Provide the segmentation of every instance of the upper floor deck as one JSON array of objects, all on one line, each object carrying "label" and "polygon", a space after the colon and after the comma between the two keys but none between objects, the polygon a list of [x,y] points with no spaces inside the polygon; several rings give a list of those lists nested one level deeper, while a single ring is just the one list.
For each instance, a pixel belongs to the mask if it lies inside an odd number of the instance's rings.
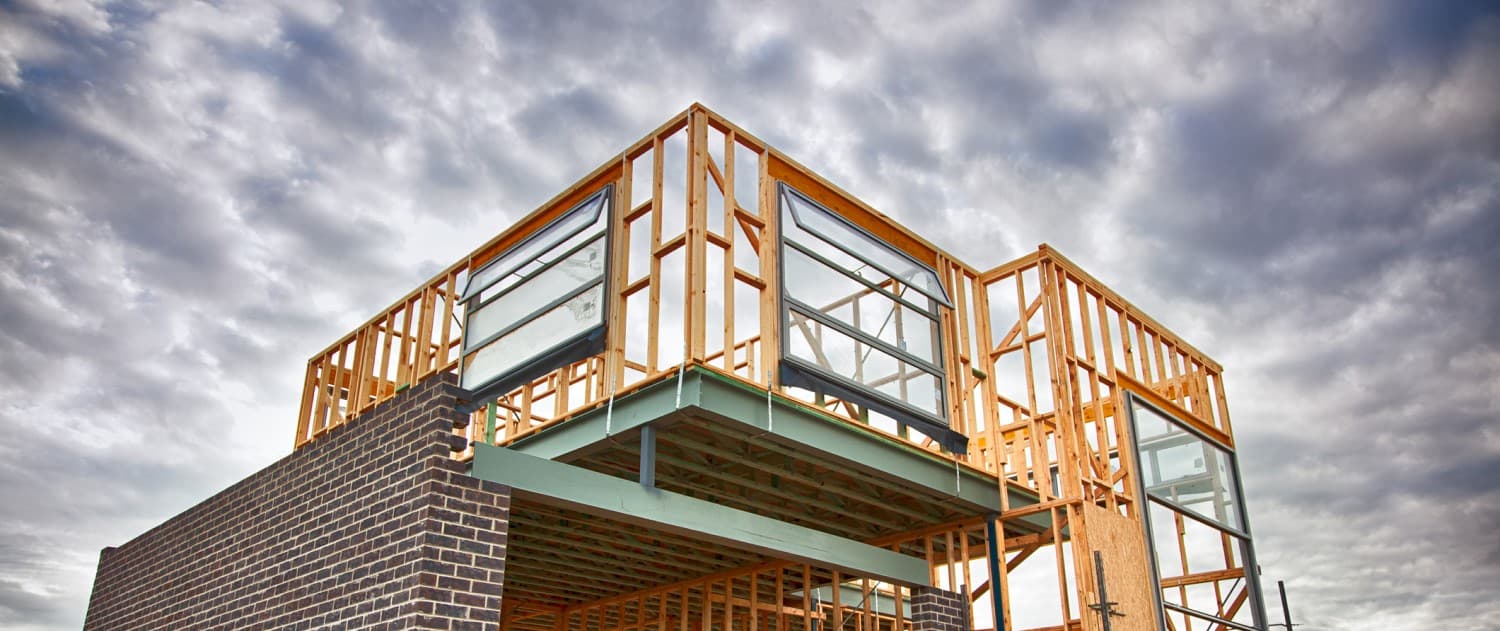
[{"label": "upper floor deck", "polygon": [[1119,453],[1128,422],[1118,411],[1127,392],[1146,397],[1225,446],[1234,445],[1219,365],[1048,246],[993,268],[977,268],[952,256],[718,115],[696,103],[309,360],[294,441],[300,447],[418,381],[453,372],[472,394],[473,423],[456,431],[473,443],[512,445],[696,368],[881,439],[913,448],[1001,483],[1002,494],[1021,490],[1033,501],[1075,496],[1130,503],[1134,490],[1122,482],[1134,464]]}]

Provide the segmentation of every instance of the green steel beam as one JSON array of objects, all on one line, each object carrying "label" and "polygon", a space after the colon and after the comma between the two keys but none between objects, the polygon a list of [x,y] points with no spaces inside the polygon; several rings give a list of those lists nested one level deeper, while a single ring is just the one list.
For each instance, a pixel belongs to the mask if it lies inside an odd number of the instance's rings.
[{"label": "green steel beam", "polygon": [[612,407],[608,405],[590,410],[512,443],[510,447],[538,457],[555,459],[596,444],[601,440],[626,433],[658,419],[674,410],[675,380],[663,380],[616,400]]},{"label": "green steel beam", "polygon": [[[778,396],[772,397],[771,422],[767,421],[767,393],[705,370],[688,368],[682,379],[680,408],[677,404],[676,379],[664,380],[614,401],[612,413],[601,407],[511,444],[512,448],[540,458],[559,459],[650,422],[678,413],[714,419],[759,437],[774,438],[816,458],[881,479],[904,482],[906,486],[919,488],[935,498],[950,498],[964,502],[978,514],[1000,512],[999,488],[994,478],[966,469],[956,469],[952,461],[912,446],[874,436],[851,425]],[[1023,499],[1012,493],[1012,509],[1036,502]]]},{"label": "green steel beam", "polygon": [[518,497],[698,538],[783,559],[794,560],[908,586],[931,586],[926,561],[808,528],[682,495],[644,487],[634,482],[504,448],[476,444],[470,475],[512,487]]}]

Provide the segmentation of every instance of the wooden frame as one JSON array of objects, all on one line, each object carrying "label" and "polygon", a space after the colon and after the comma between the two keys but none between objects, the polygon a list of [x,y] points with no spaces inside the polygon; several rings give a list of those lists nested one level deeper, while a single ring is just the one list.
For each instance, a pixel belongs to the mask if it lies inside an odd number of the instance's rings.
[{"label": "wooden frame", "polygon": [[[504,446],[695,366],[803,402],[874,436],[930,451],[994,480],[1001,492],[999,585],[969,589],[973,601],[999,594],[1009,606],[1009,577],[1037,563],[1051,563],[1061,616],[1053,628],[1099,628],[1085,605],[1096,600],[1092,550],[1131,558],[1113,516],[1142,522],[1125,396],[1134,393],[1232,450],[1234,443],[1220,366],[1048,246],[986,271],[963,263],[701,105],[692,105],[508,229],[309,360],[294,441],[299,448],[412,384],[456,367],[462,309],[455,300],[464,276],[606,184],[614,184],[606,350],[496,397],[458,432],[467,440]],[[929,437],[873,423],[850,403],[783,386],[774,373],[780,357],[776,183],[783,181],[866,231],[937,270],[954,305],[940,318],[950,426],[970,439],[967,454],[947,453]],[[683,609],[736,619],[762,607],[765,590],[786,590],[786,580],[751,578],[779,572],[837,582],[831,573],[806,566],[772,564],[637,593],[629,606],[617,598],[560,611],[519,606],[508,611],[517,628],[563,620],[561,628],[687,628],[688,622],[665,614]],[[908,549],[951,576],[946,585],[972,585],[971,565],[988,556],[981,518],[946,543]],[[802,603],[789,618],[808,622],[844,608]],[[1014,493],[1040,498],[1041,503],[1011,510]],[[878,615],[860,624],[902,629],[907,620],[877,622]],[[1228,609],[1236,595],[1224,594],[1221,605]],[[452,454],[466,460],[472,449]]]}]

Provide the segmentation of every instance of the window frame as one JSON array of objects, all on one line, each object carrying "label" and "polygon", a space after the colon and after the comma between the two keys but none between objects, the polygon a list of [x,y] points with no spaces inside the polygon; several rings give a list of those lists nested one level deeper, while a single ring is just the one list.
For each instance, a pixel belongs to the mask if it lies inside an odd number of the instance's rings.
[{"label": "window frame", "polygon": [[[465,309],[458,367],[458,382],[468,395],[469,401],[458,407],[466,412],[478,409],[496,397],[559,368],[605,351],[611,300],[611,272],[614,250],[615,184],[608,183],[519,242],[497,255],[474,272],[460,297]],[[535,319],[597,288],[602,292],[598,323],[537,352],[472,388],[464,388],[464,376],[472,356]],[[599,241],[603,241],[603,267],[601,273],[583,281],[551,301],[535,308],[477,341],[471,341],[469,322],[474,313],[508,295]],[[529,272],[510,285],[486,298],[485,292],[534,261],[582,234],[588,234],[592,227],[598,233],[563,250],[550,261]],[[530,259],[507,262],[502,271],[485,283],[471,282],[494,266],[501,265],[508,254],[548,241],[547,246]],[[557,234],[546,234],[549,230],[568,221],[573,213],[584,212],[591,206],[598,207],[591,220],[576,228]],[[595,228],[603,218],[603,228]]]},{"label": "window frame", "polygon": [[[1170,610],[1205,621],[1244,631],[1262,631],[1267,628],[1259,573],[1244,495],[1241,471],[1235,450],[1191,426],[1172,413],[1130,390],[1125,390],[1125,395],[1132,452],[1136,465],[1135,484],[1150,568],[1158,628],[1166,628],[1166,610]],[[1211,613],[1164,601],[1162,593],[1161,576],[1150,507],[1153,502],[1235,539],[1240,547],[1240,558],[1247,582],[1247,603],[1251,608],[1252,625],[1222,619]],[[1145,408],[1170,424],[1220,450],[1227,457],[1234,479],[1235,509],[1239,518],[1239,529],[1233,528],[1168,499],[1148,493],[1143,474],[1137,415],[1138,408]]]},{"label": "window frame", "polygon": [[[777,252],[778,282],[779,372],[782,383],[837,397],[892,417],[898,424],[912,427],[933,438],[950,451],[962,453],[967,451],[968,438],[950,428],[947,353],[943,331],[943,308],[953,308],[937,270],[893,246],[786,183],[777,181]],[[906,307],[931,320],[936,361],[927,360],[878,338],[790,295],[786,281],[788,248],[890,300],[894,308]],[[914,405],[793,355],[790,345],[792,311],[801,317],[837,332],[935,378],[937,413],[933,414]],[[905,282],[885,266],[799,219],[798,204],[807,206],[872,242],[905,259],[937,280],[936,293]],[[875,269],[931,301],[931,308],[922,307],[865,278],[850,273],[842,266],[813,251],[816,244],[802,243],[789,237],[783,223],[789,216],[801,231]],[[789,203],[788,197],[795,197],[796,204]]]},{"label": "window frame", "polygon": [[[941,307],[953,308],[939,274],[936,269],[883,240],[862,227],[857,225],[786,183],[778,181],[778,199],[784,195],[791,194],[807,204],[823,211],[826,216],[853,232],[858,236],[879,245],[885,246],[890,252],[904,259],[915,267],[930,272],[937,285],[937,295],[913,284],[906,285],[938,302]],[[798,227],[820,238],[827,243],[849,255],[858,258],[887,275],[891,280],[900,278],[883,264],[866,257],[838,239],[807,223],[799,217],[795,206],[788,206],[789,211]]]}]

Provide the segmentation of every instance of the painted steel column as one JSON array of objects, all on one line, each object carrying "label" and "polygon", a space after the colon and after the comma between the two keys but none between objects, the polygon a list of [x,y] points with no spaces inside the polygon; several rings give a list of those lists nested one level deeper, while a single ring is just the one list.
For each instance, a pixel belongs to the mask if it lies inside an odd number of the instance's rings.
[{"label": "painted steel column", "polygon": [[642,487],[649,489],[655,489],[656,441],[656,431],[653,425],[648,424],[641,427],[640,446],[639,481]]},{"label": "painted steel column", "polygon": [[988,553],[988,566],[990,577],[990,592],[992,599],[994,627],[995,631],[1005,631],[1006,627],[1005,621],[1000,564],[1002,560],[1000,551],[998,531],[996,524],[998,517],[992,516],[986,520],[986,529]]}]

